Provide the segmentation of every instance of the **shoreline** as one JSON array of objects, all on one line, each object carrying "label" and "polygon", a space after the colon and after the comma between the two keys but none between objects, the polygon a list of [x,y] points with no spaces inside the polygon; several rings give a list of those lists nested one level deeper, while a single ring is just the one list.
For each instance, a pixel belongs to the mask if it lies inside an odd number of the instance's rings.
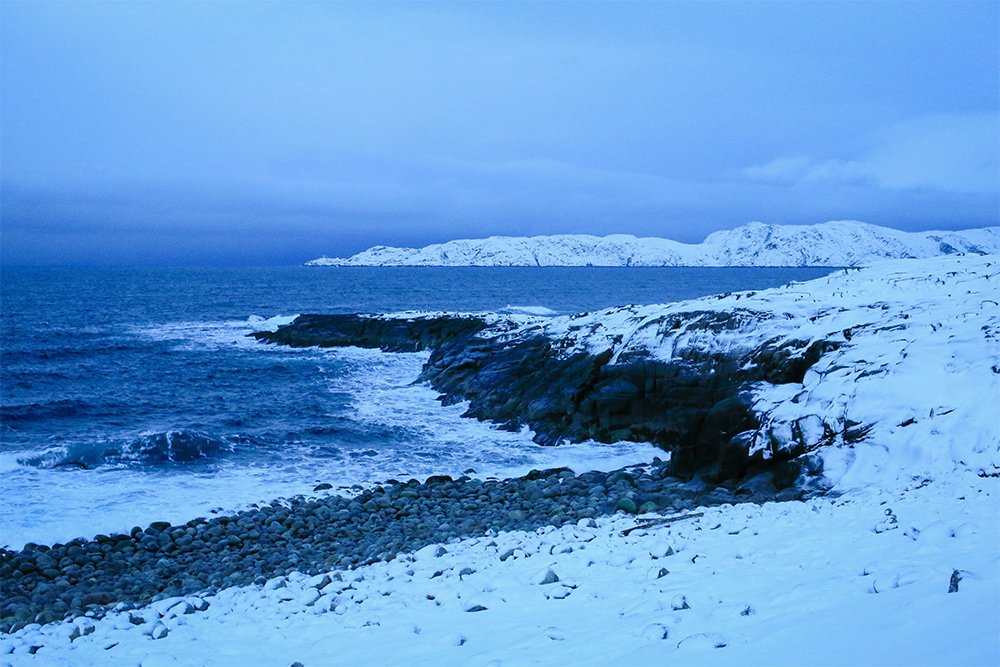
[{"label": "shoreline", "polygon": [[609,472],[591,471],[577,475],[567,468],[557,468],[499,481],[432,476],[424,482],[391,480],[350,497],[332,495],[309,498],[302,496],[229,515],[195,519],[177,527],[163,521],[132,529],[131,534],[99,535],[90,540],[51,545],[28,544],[20,551],[0,550],[0,575],[5,583],[0,632],[13,632],[32,622],[45,624],[94,612],[99,614],[121,603],[135,607],[169,597],[196,595],[263,581],[297,571],[305,574],[369,564],[456,538],[566,524],[615,513],[682,512],[697,507],[801,498],[801,491],[775,489],[770,474],[761,475],[742,486],[714,486],[697,479],[689,482],[670,476],[670,465],[657,459],[652,463],[635,465]]},{"label": "shoreline", "polygon": [[[3,615],[20,614],[0,635],[0,664],[144,665],[183,664],[217,665],[346,664],[647,664],[674,661],[699,664],[1000,664],[1000,571],[996,420],[985,396],[996,395],[1000,370],[981,363],[997,356],[996,257],[888,265],[783,289],[702,300],[718,312],[753,299],[773,317],[748,321],[748,326],[704,332],[655,326],[669,321],[653,308],[620,308],[592,316],[549,320],[546,329],[565,351],[586,353],[610,345],[615,361],[642,350],[660,360],[687,360],[691,349],[712,355],[772,340],[836,341],[800,374],[753,383],[752,406],[761,424],[740,441],[748,453],[772,454],[793,441],[807,445],[810,468],[791,489],[774,470],[744,477],[687,475],[674,458],[605,472],[551,469],[501,481],[433,476],[423,482],[391,480],[353,496],[298,497],[227,516],[172,526],[157,523],[129,534],[2,554],[4,583],[14,577],[34,594],[4,600]],[[664,523],[638,522],[638,514]]]},{"label": "shoreline", "polygon": [[[997,479],[960,474],[891,492],[873,488],[785,503],[727,504],[707,508],[668,525],[645,525],[623,512],[566,524],[456,538],[348,570],[288,575],[195,596],[165,598],[136,609],[121,605],[74,619],[0,634],[0,665],[198,665],[259,667],[294,664],[413,665],[516,664],[562,665],[683,663],[724,665],[917,664],[1000,664],[996,531],[1000,529]],[[898,522],[886,522],[887,507]]]}]

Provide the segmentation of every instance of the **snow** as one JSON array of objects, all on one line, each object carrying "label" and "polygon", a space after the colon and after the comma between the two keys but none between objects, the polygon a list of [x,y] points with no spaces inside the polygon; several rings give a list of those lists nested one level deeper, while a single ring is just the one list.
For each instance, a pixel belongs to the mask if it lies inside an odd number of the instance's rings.
[{"label": "snow", "polygon": [[[635,517],[618,515],[556,529],[490,535],[423,549],[415,553],[343,573],[343,580],[297,575],[203,597],[208,609],[199,598],[161,600],[141,610],[114,612],[100,620],[82,619],[42,627],[31,626],[0,640],[0,665],[290,665],[522,665],[658,664],[743,665],[1000,665],[1000,589],[998,480],[965,474],[898,493],[869,489],[801,502],[707,508],[701,516],[621,534],[637,524]],[[875,533],[888,508],[899,518],[897,529]],[[958,592],[948,593],[951,577],[959,571]]]},{"label": "snow", "polygon": [[950,231],[905,232],[856,221],[832,221],[815,225],[770,225],[754,222],[736,229],[714,232],[700,244],[686,244],[663,238],[640,238],[622,234],[603,237],[574,234],[530,237],[497,237],[455,240],[418,249],[377,246],[346,259],[324,257],[305,263],[310,266],[828,266],[835,267],[868,265],[885,259],[924,258],[957,253],[980,254],[1000,254],[1000,227]]},{"label": "snow", "polygon": [[[906,484],[913,476],[942,477],[959,468],[992,474],[1000,471],[1000,259],[994,256],[887,261],[862,270],[845,270],[823,278],[758,292],[742,292],[667,305],[625,306],[594,313],[545,319],[527,318],[505,336],[543,333],[556,340],[564,353],[613,351],[612,364],[625,353],[643,350],[664,361],[680,357],[691,348],[716,352],[743,352],[788,342],[832,341],[840,347],[824,354],[799,383],[773,384],[762,382],[753,388],[754,409],[762,425],[753,435],[755,446],[770,455],[773,441],[796,427],[804,433],[806,444],[825,459],[829,482],[841,489]],[[738,315],[740,326],[719,332],[700,329],[702,319],[721,312]],[[862,442],[846,443],[843,435],[849,423],[870,431]]]},{"label": "snow", "polygon": [[[579,349],[643,347],[665,358],[691,345],[731,350],[777,339],[837,339],[842,345],[824,355],[799,385],[758,385],[753,395],[767,429],[800,420],[818,434],[820,425],[855,420],[871,429],[853,445],[841,438],[817,445],[834,490],[803,502],[724,505],[624,533],[652,516],[614,515],[556,529],[492,534],[425,548],[415,553],[330,576],[294,575],[198,598],[161,600],[141,609],[23,629],[0,638],[0,665],[292,665],[580,665],[603,664],[796,665],[1000,665],[1000,416],[1000,353],[1000,256],[892,262],[759,293],[741,293],[665,306],[624,307],[581,317],[525,318],[507,336],[535,326]],[[689,325],[663,331],[657,326],[674,314],[717,311],[745,313],[742,327],[714,337]]]}]

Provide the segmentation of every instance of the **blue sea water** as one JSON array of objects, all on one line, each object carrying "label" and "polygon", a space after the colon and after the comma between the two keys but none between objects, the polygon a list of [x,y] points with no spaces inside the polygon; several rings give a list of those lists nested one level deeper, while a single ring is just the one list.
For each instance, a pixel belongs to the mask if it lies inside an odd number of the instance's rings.
[{"label": "blue sea water", "polygon": [[442,407],[429,387],[414,384],[427,354],[390,354],[360,349],[292,349],[258,344],[246,334],[283,322],[300,313],[389,312],[424,309],[469,312],[545,309],[557,313],[581,312],[630,303],[664,303],[730,291],[760,289],[828,274],[828,269],[540,268],[287,268],[264,269],[114,269],[3,268],[0,285],[0,545],[19,547],[28,541],[45,543],[118,530],[155,520],[181,521],[311,490],[320,481],[342,486],[437,473],[503,476],[546,465],[612,467],[652,456],[649,445],[587,443],[550,449],[534,445],[529,432],[509,433],[461,417],[462,405]]}]

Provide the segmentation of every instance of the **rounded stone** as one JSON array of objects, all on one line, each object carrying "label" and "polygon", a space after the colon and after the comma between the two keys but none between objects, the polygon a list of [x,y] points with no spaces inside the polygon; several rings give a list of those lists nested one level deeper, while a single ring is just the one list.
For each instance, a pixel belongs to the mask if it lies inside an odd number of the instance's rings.
[{"label": "rounded stone", "polygon": [[658,511],[661,508],[658,504],[652,501],[647,501],[638,507],[638,513],[642,514],[645,513]]},{"label": "rounded stone", "polygon": [[635,503],[631,498],[623,497],[616,504],[614,509],[616,511],[620,510],[630,514],[634,514],[637,513],[638,509]]}]

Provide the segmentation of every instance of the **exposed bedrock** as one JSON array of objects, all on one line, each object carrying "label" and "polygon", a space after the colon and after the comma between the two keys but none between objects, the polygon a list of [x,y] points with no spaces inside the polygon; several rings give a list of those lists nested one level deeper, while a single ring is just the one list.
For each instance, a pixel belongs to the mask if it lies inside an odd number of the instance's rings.
[{"label": "exposed bedrock", "polygon": [[354,314],[322,315],[307,315],[298,316],[292,324],[284,326],[273,332],[268,331],[256,332],[250,335],[259,340],[296,347],[335,347],[354,346],[366,348],[376,348],[392,352],[411,352],[434,348],[449,340],[460,339],[474,334],[486,328],[487,324],[478,318],[449,316],[408,320],[380,318]]},{"label": "exposed bedrock", "polygon": [[[466,416],[493,422],[513,431],[527,424],[540,444],[593,439],[604,443],[622,440],[651,442],[672,453],[673,474],[689,477],[698,475],[717,483],[740,481],[764,472],[772,472],[776,488],[792,486],[804,471],[817,475],[814,460],[804,460],[805,446],[793,437],[751,454],[750,443],[761,426],[751,404],[751,386],[757,382],[781,383],[801,382],[807,369],[837,343],[826,341],[777,341],[734,352],[708,352],[693,346],[676,350],[670,360],[657,359],[641,348],[622,352],[612,363],[612,352],[566,352],[569,342],[539,334],[491,332],[482,320],[452,316],[419,320],[362,320],[350,325],[352,316],[338,316],[327,325],[324,316],[309,316],[275,332],[253,334],[261,340],[298,345],[357,345],[391,350],[432,348],[432,352],[420,378],[439,391],[445,404],[469,400]],[[735,329],[737,316],[724,313],[689,313],[673,316],[688,327],[710,332]],[[348,332],[355,327],[365,335],[351,340]],[[336,333],[329,341],[322,334],[332,326]],[[408,349],[402,340],[407,334],[414,337]],[[388,332],[382,340],[377,331]]]}]

